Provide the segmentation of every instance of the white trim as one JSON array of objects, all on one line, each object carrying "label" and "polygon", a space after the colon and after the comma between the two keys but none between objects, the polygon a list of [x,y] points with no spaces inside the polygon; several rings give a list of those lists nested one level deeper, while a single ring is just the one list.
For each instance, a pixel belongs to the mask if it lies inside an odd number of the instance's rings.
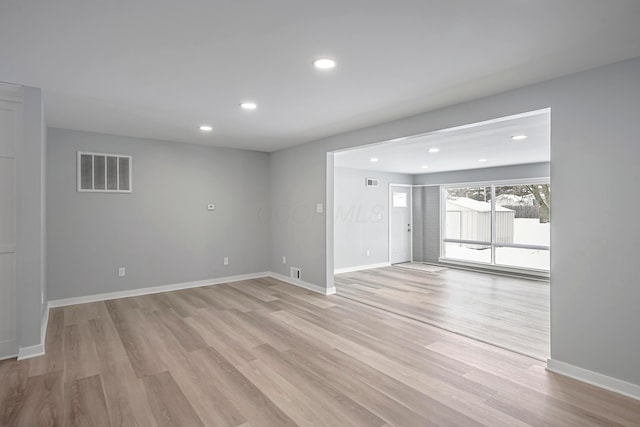
[{"label": "white trim", "polygon": [[443,128],[417,134],[406,135],[362,145],[335,150],[332,153],[338,153],[350,151],[361,148],[378,146],[378,145],[409,140],[433,135],[446,133],[454,131],[467,129],[490,124],[502,122],[504,121],[528,117],[551,112],[551,108],[547,107],[541,109],[494,118],[477,122]]},{"label": "white trim", "polygon": [[335,269],[333,274],[338,274],[354,272],[365,270],[388,267],[392,265],[388,262],[383,262],[381,263],[371,264],[367,265],[363,265],[350,267]]},{"label": "white trim", "polygon": [[151,294],[191,288],[241,281],[265,277],[270,276],[269,272],[256,273],[224,277],[220,278],[173,284],[151,287],[106,293],[55,300],[49,301],[49,307],[53,308],[85,303],[102,301],[121,298]]},{"label": "white trim", "polygon": [[437,265],[451,267],[478,272],[522,278],[547,281],[550,279],[550,272],[545,270],[528,269],[504,266],[497,264],[492,264],[468,261],[439,257]]},{"label": "white trim", "polygon": [[[127,155],[103,153],[77,151],[76,166],[77,171],[76,175],[77,185],[76,192],[93,193],[133,193],[133,187],[132,166],[133,160],[131,155]],[[92,189],[81,189],[81,156],[90,154],[92,161]],[[94,189],[94,180],[95,156],[105,157],[105,189]],[[107,164],[107,157],[113,157],[117,158],[116,169],[117,189],[107,189],[107,175],[108,171]],[[120,168],[120,158],[127,158],[129,161],[129,190],[120,190],[120,176],[119,172]]]},{"label": "white trim", "polygon": [[47,301],[43,320],[41,328],[41,342],[43,346],[43,353],[45,352],[46,334],[48,326],[49,315],[50,309],[49,303]]},{"label": "white trim", "polygon": [[546,370],[559,374],[605,389],[614,392],[621,394],[634,399],[640,400],[640,385],[635,384],[611,377],[592,371],[563,362],[549,358],[547,362]]},{"label": "white trim", "polygon": [[9,234],[9,244],[0,246],[0,254],[6,255],[11,265],[9,269],[10,275],[8,283],[2,283],[2,288],[8,291],[8,298],[2,301],[2,310],[7,310],[9,315],[7,331],[11,336],[0,342],[0,355],[2,360],[14,357],[19,350],[19,324],[17,308],[18,295],[17,266],[18,227],[21,219],[18,214],[18,192],[20,181],[21,148],[20,144],[23,139],[23,98],[24,92],[22,86],[0,82],[0,110],[14,114],[14,134],[7,146],[7,150],[2,152],[2,158],[12,165],[11,182],[9,200],[11,215]]},{"label": "white trim", "polygon": [[18,361],[35,357],[44,355],[45,353],[44,344],[40,344],[28,347],[20,347],[19,352],[17,358]]},{"label": "white trim", "polygon": [[86,303],[104,301],[114,299],[145,295],[213,285],[235,282],[267,277],[271,277],[293,285],[301,287],[326,295],[330,295],[336,292],[335,287],[325,288],[300,280],[290,278],[280,274],[272,272],[261,272],[255,273],[217,278],[213,279],[158,286],[106,293],[85,296],[54,300],[49,301],[48,308],[53,308]]},{"label": "white trim", "polygon": [[45,355],[45,347],[46,333],[48,325],[49,311],[49,304],[48,302],[44,311],[43,316],[41,327],[41,340],[40,344],[28,347],[20,347],[18,352],[17,359],[18,361],[35,357]]},{"label": "white trim", "polygon": [[292,278],[273,272],[269,272],[267,276],[284,282],[289,284],[307,289],[324,295],[331,295],[336,293],[336,287],[325,288],[297,279]]}]

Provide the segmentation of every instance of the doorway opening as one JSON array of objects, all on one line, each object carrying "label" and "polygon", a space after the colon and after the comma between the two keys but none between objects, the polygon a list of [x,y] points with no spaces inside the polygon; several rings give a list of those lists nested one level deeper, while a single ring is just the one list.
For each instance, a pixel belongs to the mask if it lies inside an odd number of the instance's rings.
[{"label": "doorway opening", "polygon": [[333,256],[334,282],[339,295],[540,359],[549,356],[549,318],[551,199],[550,154],[550,109],[544,109],[333,153]]},{"label": "doorway opening", "polygon": [[388,258],[391,265],[412,262],[412,185],[390,184],[389,189],[388,225],[389,233],[389,253]]}]

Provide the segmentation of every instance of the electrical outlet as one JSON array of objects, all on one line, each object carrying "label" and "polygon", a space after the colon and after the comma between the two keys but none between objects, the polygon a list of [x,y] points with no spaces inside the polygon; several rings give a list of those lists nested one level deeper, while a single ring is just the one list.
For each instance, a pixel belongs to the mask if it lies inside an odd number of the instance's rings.
[{"label": "electrical outlet", "polygon": [[229,265],[229,259],[228,257],[224,257],[223,260],[223,265]]},{"label": "electrical outlet", "polygon": [[368,248],[366,251],[366,256],[369,257],[370,255],[370,251]]},{"label": "electrical outlet", "polygon": [[126,275],[126,271],[125,267],[120,267],[118,270],[118,276],[120,277],[124,277]]},{"label": "electrical outlet", "polygon": [[283,256],[282,259],[282,263],[285,264],[286,264],[287,261],[286,256]]},{"label": "electrical outlet", "polygon": [[297,279],[301,279],[301,270],[300,268],[292,267],[290,269],[290,277]]}]

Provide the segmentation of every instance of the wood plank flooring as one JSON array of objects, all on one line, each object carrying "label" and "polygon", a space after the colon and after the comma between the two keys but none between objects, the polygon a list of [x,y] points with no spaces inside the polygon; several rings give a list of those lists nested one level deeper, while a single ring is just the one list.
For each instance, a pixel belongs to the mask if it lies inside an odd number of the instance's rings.
[{"label": "wood plank flooring", "polygon": [[408,317],[545,361],[548,357],[550,340],[549,283],[545,282],[455,269],[447,269],[436,273],[432,273],[396,266],[335,275],[335,281],[338,295],[375,307]]},{"label": "wood plank flooring", "polygon": [[258,279],[235,283],[51,309],[44,356],[22,361],[0,361],[0,425],[5,426],[334,426],[542,426],[635,426],[640,418],[640,402],[547,372],[542,362],[337,296],[326,297],[270,279]]}]

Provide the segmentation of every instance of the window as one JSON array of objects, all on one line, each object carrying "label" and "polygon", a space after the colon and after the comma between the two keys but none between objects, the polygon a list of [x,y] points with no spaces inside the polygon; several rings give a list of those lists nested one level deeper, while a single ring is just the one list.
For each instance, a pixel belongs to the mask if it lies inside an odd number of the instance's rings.
[{"label": "window", "polygon": [[466,187],[443,187],[443,219],[442,259],[454,260],[520,269],[550,271],[550,187],[548,181],[508,185],[495,184]]},{"label": "window", "polygon": [[132,160],[131,156],[78,152],[77,163],[77,191],[82,192],[115,192],[128,193],[132,191],[131,176]]},{"label": "window", "polygon": [[392,207],[399,207],[403,208],[407,207],[407,193],[399,192],[393,192],[392,199]]}]

